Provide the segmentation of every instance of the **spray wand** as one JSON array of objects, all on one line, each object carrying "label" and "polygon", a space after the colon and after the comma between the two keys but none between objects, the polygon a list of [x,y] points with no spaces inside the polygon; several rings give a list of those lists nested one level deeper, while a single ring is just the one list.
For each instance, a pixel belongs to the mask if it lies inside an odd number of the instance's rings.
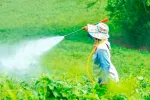
[{"label": "spray wand", "polygon": [[79,29],[66,35],[63,36],[66,37],[73,34],[78,32],[82,30],[82,29],[83,28]]},{"label": "spray wand", "polygon": [[[66,37],[73,34],[78,32],[84,29],[81,29],[83,28],[79,29],[70,33],[69,33],[63,36]],[[100,22],[108,22],[108,18],[105,19]]]}]

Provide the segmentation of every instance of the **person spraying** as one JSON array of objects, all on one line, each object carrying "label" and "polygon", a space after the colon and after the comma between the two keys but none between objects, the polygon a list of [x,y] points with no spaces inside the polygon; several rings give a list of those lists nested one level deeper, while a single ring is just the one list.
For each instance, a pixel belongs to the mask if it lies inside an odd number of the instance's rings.
[{"label": "person spraying", "polygon": [[108,83],[108,77],[110,73],[110,75],[117,83],[119,80],[118,74],[116,69],[112,63],[110,57],[110,51],[111,49],[110,44],[108,40],[109,36],[109,29],[108,25],[104,24],[106,23],[100,22],[99,23],[95,25],[93,24],[88,24],[88,25],[83,27],[82,29],[88,32],[90,37],[94,39],[94,46],[95,50],[94,48],[93,60],[96,65],[101,69],[101,74],[99,78],[98,77],[98,82],[100,85],[104,85]]}]

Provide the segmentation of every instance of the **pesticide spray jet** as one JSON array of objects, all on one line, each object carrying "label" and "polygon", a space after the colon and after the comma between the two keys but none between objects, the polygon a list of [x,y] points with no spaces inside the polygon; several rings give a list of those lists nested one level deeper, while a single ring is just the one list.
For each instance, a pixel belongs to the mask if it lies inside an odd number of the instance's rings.
[{"label": "pesticide spray jet", "polygon": [[[62,36],[57,36],[55,37],[45,38],[37,40],[26,41],[26,42],[21,43],[15,47],[15,51],[10,55],[6,55],[5,54],[8,54],[8,51],[3,51],[3,56],[1,56],[0,57],[0,71],[2,71],[2,70],[6,72],[7,73],[13,72],[14,74],[14,72],[18,74],[22,73],[21,74],[28,72],[28,73],[32,71],[36,72],[35,71],[39,68],[37,68],[39,65],[39,59],[41,55],[51,49],[61,41],[65,38]],[[4,54],[5,55],[5,57],[4,56]]]}]

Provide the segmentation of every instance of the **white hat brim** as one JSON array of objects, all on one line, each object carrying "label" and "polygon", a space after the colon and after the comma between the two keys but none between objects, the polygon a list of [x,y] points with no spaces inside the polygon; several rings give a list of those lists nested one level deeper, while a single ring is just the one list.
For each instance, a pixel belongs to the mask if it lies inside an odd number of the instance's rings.
[{"label": "white hat brim", "polygon": [[108,39],[109,37],[109,35],[108,34],[98,33],[90,33],[89,31],[90,36],[94,37],[92,38],[103,39]]}]

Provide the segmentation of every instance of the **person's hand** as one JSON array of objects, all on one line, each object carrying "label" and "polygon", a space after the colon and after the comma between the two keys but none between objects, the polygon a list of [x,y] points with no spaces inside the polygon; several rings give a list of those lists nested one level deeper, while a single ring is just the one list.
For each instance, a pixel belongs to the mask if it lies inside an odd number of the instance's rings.
[{"label": "person's hand", "polygon": [[81,29],[87,31],[88,31],[88,27],[86,26],[85,26]]}]

